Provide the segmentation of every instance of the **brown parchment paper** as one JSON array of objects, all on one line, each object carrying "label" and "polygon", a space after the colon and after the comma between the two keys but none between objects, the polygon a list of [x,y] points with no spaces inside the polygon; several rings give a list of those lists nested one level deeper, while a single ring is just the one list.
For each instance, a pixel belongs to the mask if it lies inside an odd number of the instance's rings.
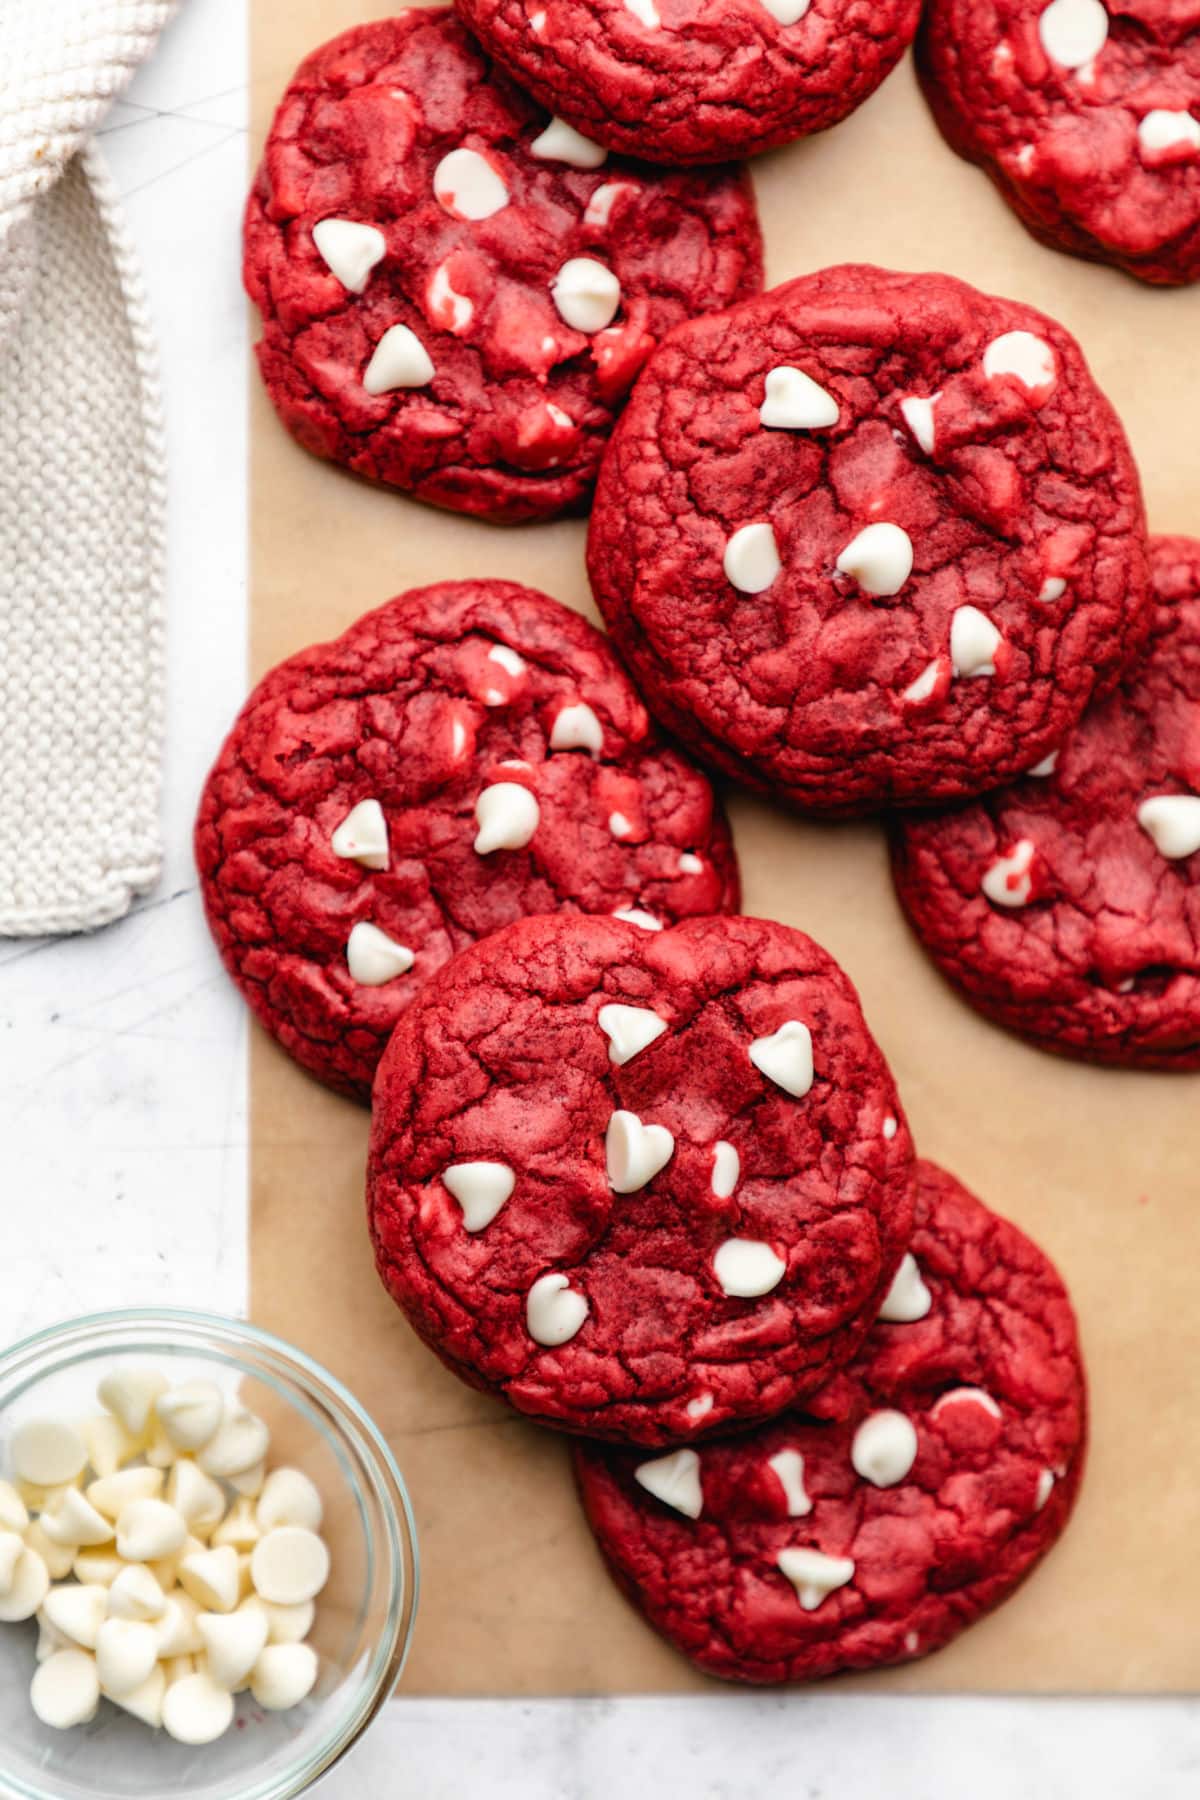
[{"label": "brown parchment paper", "polygon": [[[839,958],[860,987],[868,1019],[895,1069],[918,1144],[1035,1236],[1062,1268],[1080,1313],[1094,1401],[1094,1446],[1078,1512],[1063,1542],[1014,1599],[938,1656],[870,1682],[893,1691],[1162,1691],[1200,1688],[1200,1559],[1195,1552],[1200,1446],[1200,1078],[1099,1071],[1047,1057],[985,1024],[954,997],[908,939],[891,893],[881,832],[871,824],[823,828],[736,794],[729,799],[744,873],[746,910],[805,927]],[[362,1190],[368,1116],[306,1078],[256,1030],[251,1053],[253,1317],[317,1355],[351,1386],[389,1436],[411,1488],[420,1534],[424,1594],[404,1691],[423,1694],[566,1694],[722,1689],[697,1675],[651,1633],[610,1587],[575,1504],[564,1443],[460,1385],[417,1342],[376,1283],[364,1224]],[[1200,292],[1163,293],[1035,246],[979,173],[960,162],[938,138],[906,62],[855,117],[825,136],[754,164],[771,283],[843,259],[946,271],[1045,308],[1077,333],[1100,381],[1123,415],[1142,468],[1153,529],[1200,532]],[[521,579],[590,614],[581,522],[502,529],[444,514],[359,483],[297,449],[278,425],[252,374],[252,673],[347,626],[359,613],[417,582],[473,574]],[[360,0],[251,0],[255,157],[275,102],[299,57],[338,30],[389,9]]]}]

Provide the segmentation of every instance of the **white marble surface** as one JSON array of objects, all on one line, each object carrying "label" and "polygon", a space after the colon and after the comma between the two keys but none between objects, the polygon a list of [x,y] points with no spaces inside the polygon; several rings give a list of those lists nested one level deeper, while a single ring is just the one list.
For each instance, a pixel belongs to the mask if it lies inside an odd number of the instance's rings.
[{"label": "white marble surface", "polygon": [[[246,1299],[245,1020],[203,930],[190,854],[190,823],[199,784],[218,737],[244,693],[245,567],[244,390],[248,344],[238,277],[238,219],[245,181],[245,0],[187,0],[155,58],[108,120],[104,139],[145,265],[162,347],[171,457],[170,580],[170,721],[165,790],[166,872],[159,892],[121,923],[88,940],[0,945],[0,1106],[5,1232],[0,1264],[0,1323],[5,1341],[82,1310],[158,1300],[239,1312]],[[322,1786],[330,1800],[509,1800],[710,1800],[773,1794],[792,1800],[953,1800],[1070,1799],[1175,1800],[1200,1786],[1200,1706],[1190,1701],[889,1699],[814,1693],[535,1703],[397,1701],[357,1753]]]}]

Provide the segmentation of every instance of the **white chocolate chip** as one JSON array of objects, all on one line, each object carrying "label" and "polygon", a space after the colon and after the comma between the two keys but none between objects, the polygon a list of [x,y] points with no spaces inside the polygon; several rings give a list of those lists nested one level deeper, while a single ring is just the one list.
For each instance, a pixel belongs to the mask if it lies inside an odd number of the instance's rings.
[{"label": "white chocolate chip", "polygon": [[811,1512],[813,1503],[804,1486],[803,1476],[804,1466],[803,1455],[792,1449],[785,1449],[768,1459],[768,1466],[775,1474],[783,1489],[789,1517],[805,1516]]},{"label": "white chocolate chip", "polygon": [[608,326],[615,317],[621,302],[621,289],[617,276],[607,267],[591,257],[569,258],[560,268],[551,283],[551,293],[557,311],[567,326],[590,336]]},{"label": "white chocolate chip", "polygon": [[52,1654],[37,1670],[32,1681],[30,1693],[32,1707],[39,1720],[50,1728],[64,1730],[86,1723],[95,1715],[100,1700],[100,1685],[95,1658],[80,1649],[65,1649]]},{"label": "white chocolate chip", "polygon": [[713,1394],[705,1392],[698,1395],[688,1402],[685,1409],[688,1419],[696,1423],[706,1416],[712,1410],[714,1403]]},{"label": "white chocolate chip", "polygon": [[829,1594],[854,1579],[855,1565],[853,1559],[830,1557],[813,1548],[786,1548],[777,1555],[776,1564],[796,1590],[802,1609],[808,1612],[815,1611]]},{"label": "white chocolate chip", "polygon": [[386,253],[386,241],[383,233],[373,226],[356,221],[332,217],[320,221],[312,227],[312,238],[318,252],[332,273],[348,291],[360,294],[364,291],[372,270]]},{"label": "white chocolate chip", "polygon": [[1137,822],[1151,838],[1160,854],[1170,860],[1183,859],[1200,850],[1200,797],[1192,795],[1161,795],[1149,798],[1140,805],[1137,812]]},{"label": "white chocolate chip", "polygon": [[499,849],[521,849],[532,840],[540,820],[540,808],[536,796],[526,787],[518,783],[500,782],[484,788],[476,800],[475,815],[479,829],[474,841],[474,849],[480,855],[487,855]]},{"label": "white chocolate chip", "polygon": [[360,921],[353,926],[347,941],[347,964],[351,975],[357,983],[367,986],[383,985],[410,971],[415,959],[413,951],[368,921]]},{"label": "white chocolate chip", "polygon": [[128,1502],[122,1509],[116,1522],[117,1553],[128,1562],[158,1562],[182,1550],[188,1535],[187,1521],[175,1508],[163,1501],[154,1499],[141,1499]]},{"label": "white chocolate chip", "polygon": [[1008,854],[995,859],[985,872],[981,880],[981,891],[992,903],[1009,908],[1020,908],[1028,903],[1032,890],[1031,870],[1036,849],[1033,839],[1021,838]]},{"label": "white chocolate chip", "polygon": [[546,14],[545,10],[540,9],[529,15],[529,22],[531,29],[535,34],[540,36],[544,31],[546,20]]},{"label": "white chocolate chip", "polygon": [[288,1710],[300,1704],[312,1690],[316,1682],[319,1666],[316,1653],[309,1645],[300,1643],[269,1645],[262,1653],[251,1674],[250,1688],[253,1698],[259,1706],[268,1711]]},{"label": "white chocolate chip", "polygon": [[323,1505],[320,1493],[310,1478],[299,1469],[282,1465],[268,1476],[257,1505],[256,1516],[258,1525],[264,1533],[280,1526],[299,1526],[314,1532],[319,1531],[323,1518]]},{"label": "white chocolate chip", "polygon": [[320,1592],[328,1579],[330,1564],[329,1552],[321,1538],[313,1532],[300,1527],[282,1526],[267,1532],[251,1554],[250,1570],[255,1590],[264,1599],[274,1604],[293,1605],[312,1599]]},{"label": "white chocolate chip", "polygon": [[100,1512],[75,1488],[67,1488],[54,1506],[43,1510],[40,1521],[44,1533],[53,1543],[78,1549],[94,1547],[111,1542],[114,1535],[113,1523]]},{"label": "white chocolate chip", "polygon": [[802,1098],[810,1091],[814,1077],[813,1052],[811,1034],[806,1024],[796,1020],[788,1020],[772,1034],[756,1039],[750,1044],[748,1053],[751,1063],[772,1082],[794,1097]]},{"label": "white chocolate chip", "polygon": [[1042,339],[1027,331],[1017,330],[1001,335],[988,345],[983,358],[984,373],[990,379],[1007,376],[1017,379],[1031,393],[1052,385],[1056,377],[1056,361],[1053,349]]},{"label": "white chocolate chip", "polygon": [[1039,778],[1046,778],[1055,772],[1061,751],[1057,749],[1050,753],[1026,772],[1029,776]]},{"label": "white chocolate chip", "polygon": [[189,1459],[180,1458],[171,1471],[167,1487],[167,1500],[185,1520],[189,1531],[200,1538],[206,1537],[221,1521],[226,1511],[226,1496],[218,1482]]},{"label": "white chocolate chip", "polygon": [[934,1417],[946,1406],[965,1402],[978,1405],[996,1419],[1000,1419],[1002,1415],[998,1404],[990,1394],[978,1387],[960,1387],[946,1392],[939,1397],[931,1410]]},{"label": "white chocolate chip", "polygon": [[882,1129],[883,1136],[885,1140],[890,1141],[896,1137],[898,1129],[898,1122],[895,1117],[889,1115],[884,1119]]},{"label": "white chocolate chip", "polygon": [[663,929],[662,922],[643,909],[633,907],[615,910],[612,917],[645,930],[657,932]]},{"label": "white chocolate chip", "polygon": [[618,839],[626,838],[631,834],[632,826],[624,814],[614,810],[609,816],[608,827],[611,835]]},{"label": "white chocolate chip", "polygon": [[760,0],[765,10],[781,25],[788,26],[798,22],[806,16],[812,0]]},{"label": "white chocolate chip", "polygon": [[631,1193],[646,1185],[666,1166],[674,1153],[675,1141],[671,1131],[659,1124],[645,1125],[634,1112],[617,1109],[610,1117],[605,1142],[607,1175],[611,1188],[618,1193]]},{"label": "white chocolate chip", "polygon": [[839,571],[854,578],[864,593],[874,597],[892,596],[900,591],[911,575],[913,564],[913,545],[906,531],[894,523],[878,522],[867,526],[841,551],[836,564]]},{"label": "white chocolate chip", "polygon": [[229,1407],[218,1431],[197,1457],[198,1466],[207,1474],[217,1479],[230,1479],[257,1466],[264,1458],[269,1447],[270,1433],[264,1421],[244,1406],[234,1405]]},{"label": "white chocolate chip", "polygon": [[240,1597],[238,1553],[231,1545],[223,1545],[212,1549],[198,1551],[184,1557],[179,1566],[179,1580],[186,1593],[205,1611],[224,1613],[233,1611]]},{"label": "white chocolate chip", "polygon": [[1041,1511],[1048,1501],[1055,1485],[1055,1475],[1048,1467],[1040,1470],[1035,1498],[1035,1511]]},{"label": "white chocolate chip", "polygon": [[[60,1563],[48,1563],[51,1576],[58,1581],[73,1572],[77,1580],[86,1585],[101,1585],[108,1588],[128,1565],[116,1554],[115,1546],[109,1545],[107,1549],[78,1551],[71,1562],[64,1566]],[[27,1533],[27,1541],[33,1544],[32,1535]]]},{"label": "white chocolate chip", "polygon": [[359,802],[334,831],[330,840],[333,853],[339,858],[356,861],[366,868],[381,870],[388,868],[389,848],[386,821],[379,801],[372,798]]},{"label": "white chocolate chip", "polygon": [[741,1238],[731,1238],[722,1243],[713,1255],[713,1267],[718,1283],[726,1295],[741,1298],[758,1298],[773,1290],[786,1273],[786,1263],[767,1243]]},{"label": "white chocolate chip", "polygon": [[786,365],[770,369],[765,378],[765,396],[759,411],[760,422],[764,427],[774,429],[817,429],[837,425],[841,413],[835,398],[802,370]]},{"label": "white chocolate chip", "polygon": [[599,1027],[609,1040],[609,1061],[615,1065],[623,1066],[660,1037],[668,1028],[667,1021],[651,1009],[613,1003],[600,1007],[597,1017]]},{"label": "white chocolate chip", "polygon": [[265,1613],[252,1606],[239,1609],[231,1614],[199,1613],[197,1626],[205,1647],[207,1672],[217,1685],[233,1693],[245,1683],[268,1641],[268,1622]]},{"label": "white chocolate chip", "polygon": [[200,1653],[204,1647],[196,1625],[200,1605],[185,1591],[177,1589],[167,1597],[164,1611],[155,1628],[160,1659],[168,1660]]},{"label": "white chocolate chip", "polygon": [[155,1499],[161,1497],[164,1486],[164,1475],[161,1470],[138,1466],[119,1470],[88,1485],[86,1495],[91,1505],[106,1518],[115,1522],[124,1506],[136,1499]]},{"label": "white chocolate chip", "polygon": [[488,159],[477,151],[460,147],[443,157],[434,171],[433,186],[435,197],[445,210],[462,219],[477,221],[490,217],[507,205],[510,198],[508,188]]},{"label": "white chocolate chip", "polygon": [[1001,633],[984,614],[971,604],[957,607],[952,617],[950,637],[950,654],[954,675],[960,677],[987,677],[995,674],[995,655],[1002,641]]},{"label": "white chocolate chip", "polygon": [[35,1419],[18,1426],[13,1435],[10,1448],[11,1467],[18,1482],[50,1487],[73,1481],[85,1467],[87,1458],[86,1446],[80,1433],[67,1423],[48,1419]]},{"label": "white chocolate chip", "polygon": [[1045,580],[1038,594],[1039,603],[1048,604],[1057,601],[1066,592],[1066,583],[1062,578],[1052,577]]},{"label": "white chocolate chip", "polygon": [[695,1450],[686,1448],[639,1465],[634,1470],[635,1479],[641,1487],[665,1504],[693,1520],[701,1516],[703,1501],[700,1473],[700,1458]]},{"label": "white chocolate chip", "polygon": [[915,1656],[919,1648],[920,1642],[919,1635],[916,1631],[910,1630],[905,1634],[904,1643],[905,1651],[911,1656]]},{"label": "white chocolate chip", "polygon": [[250,1553],[262,1533],[258,1520],[255,1502],[249,1497],[239,1497],[213,1532],[210,1541],[213,1548],[229,1545],[240,1553]]},{"label": "white chocolate chip", "polygon": [[261,1493],[266,1475],[265,1461],[260,1461],[246,1470],[228,1477],[228,1484],[238,1495],[256,1498]]},{"label": "white chocolate chip", "polygon": [[769,588],[782,570],[773,528],[768,522],[756,522],[740,528],[731,535],[726,544],[723,560],[724,573],[729,582],[741,592],[756,594]]},{"label": "white chocolate chip", "polygon": [[539,159],[561,161],[579,169],[591,170],[599,167],[606,161],[608,150],[586,138],[560,118],[554,117],[547,126],[530,144],[530,153]]},{"label": "white chocolate chip", "polygon": [[1164,109],[1152,109],[1143,117],[1138,126],[1137,136],[1140,149],[1152,159],[1182,148],[1194,153],[1200,150],[1200,122],[1189,111],[1175,111]]},{"label": "white chocolate chip", "polygon": [[1109,30],[1108,14],[1101,0],[1053,0],[1042,12],[1038,22],[1039,37],[1047,56],[1060,67],[1073,70],[1081,68],[1090,63],[1105,46]]},{"label": "white chocolate chip", "polygon": [[534,1341],[546,1347],[556,1347],[572,1339],[581,1328],[588,1315],[589,1305],[585,1296],[570,1287],[569,1278],[561,1272],[551,1272],[537,1279],[530,1288],[526,1300],[526,1327]]},{"label": "white chocolate chip", "polygon": [[434,270],[427,287],[427,309],[435,321],[456,335],[461,335],[469,328],[474,316],[474,305],[470,298],[457,292],[452,286],[447,265],[443,262]]},{"label": "white chocolate chip", "polygon": [[120,1365],[99,1383],[98,1399],[120,1422],[126,1432],[134,1439],[140,1439],[149,1428],[156,1400],[169,1386],[167,1379],[159,1370]]},{"label": "white chocolate chip", "polygon": [[0,1595],[7,1594],[11,1589],[15,1578],[17,1565],[26,1548],[24,1538],[16,1532],[5,1530],[0,1532]]},{"label": "white chocolate chip", "polygon": [[315,1617],[315,1606],[312,1600],[291,1606],[280,1606],[265,1601],[255,1594],[243,1602],[244,1608],[260,1608],[268,1622],[268,1641],[273,1644],[298,1643],[306,1639],[311,1631]]},{"label": "white chocolate chip", "polygon": [[118,1707],[155,1729],[161,1728],[163,1720],[163,1709],[168,1682],[166,1671],[156,1664],[143,1683],[132,1691],[119,1696],[110,1696]]},{"label": "white chocolate chip", "polygon": [[679,872],[690,875],[703,873],[704,863],[701,857],[689,852],[680,854],[678,865]]},{"label": "white chocolate chip", "polygon": [[917,444],[926,455],[933,455],[936,439],[936,426],[933,408],[940,397],[940,390],[929,397],[909,396],[900,401],[900,411],[906,425]]},{"label": "white chocolate chip", "polygon": [[401,322],[387,329],[379,339],[363,374],[362,385],[367,394],[376,396],[399,389],[412,389],[424,386],[434,378],[435,368],[427,350],[413,331]]},{"label": "white chocolate chip", "polygon": [[71,1582],[50,1587],[42,1606],[41,1614],[58,1635],[72,1644],[91,1650],[96,1648],[98,1633],[108,1614],[110,1590],[104,1586]]},{"label": "white chocolate chip", "polygon": [[162,1589],[150,1570],[142,1565],[132,1565],[122,1570],[109,1589],[98,1588],[96,1592],[107,1595],[107,1616],[145,1622],[159,1621],[165,1611],[166,1599]]},{"label": "white chocolate chip", "polygon": [[932,697],[936,689],[941,671],[941,659],[936,657],[904,691],[903,699],[914,704],[919,704]]},{"label": "white chocolate chip", "polygon": [[494,1161],[470,1161],[448,1167],[442,1174],[442,1183],[461,1206],[465,1230],[474,1233],[483,1230],[497,1215],[512,1194],[515,1184],[515,1173],[507,1164]]},{"label": "white chocolate chip", "polygon": [[14,1486],[6,1480],[0,1480],[0,1530],[17,1533],[24,1532],[29,1523],[29,1515],[27,1507]]},{"label": "white chocolate chip", "polygon": [[710,1188],[716,1198],[729,1198],[734,1191],[740,1176],[740,1159],[736,1148],[729,1142],[721,1140],[714,1145]]},{"label": "white chocolate chip", "polygon": [[151,1624],[126,1618],[109,1618],[99,1627],[96,1640],[96,1663],[102,1690],[117,1698],[138,1688],[150,1675],[158,1659],[158,1637]]},{"label": "white chocolate chip", "polygon": [[624,193],[634,194],[638,191],[634,182],[619,180],[603,183],[595,189],[587,204],[583,216],[583,225],[595,228],[606,228],[610,222],[613,207]]},{"label": "white chocolate chip", "polygon": [[851,1462],[857,1474],[876,1488],[888,1488],[896,1485],[908,1475],[915,1461],[918,1447],[917,1433],[910,1419],[898,1410],[884,1409],[869,1415],[857,1428],[851,1445]]},{"label": "white chocolate chip", "polygon": [[624,0],[625,8],[648,29],[658,29],[661,24],[661,19],[653,0]]},{"label": "white chocolate chip", "polygon": [[911,1323],[925,1317],[931,1309],[932,1297],[921,1276],[919,1266],[911,1253],[905,1253],[879,1310],[878,1317],[882,1322]]},{"label": "white chocolate chip", "polygon": [[194,1380],[169,1389],[156,1399],[155,1410],[169,1443],[178,1451],[193,1452],[201,1448],[214,1436],[222,1421],[225,1404],[219,1388],[212,1381]]},{"label": "white chocolate chip", "polygon": [[127,1433],[117,1418],[107,1412],[87,1420],[82,1429],[89,1462],[97,1477],[104,1478],[114,1473],[138,1453],[139,1443]]},{"label": "white chocolate chip", "polygon": [[168,1686],[163,1700],[163,1725],[169,1735],[177,1741],[192,1746],[204,1745],[220,1738],[232,1723],[235,1709],[233,1697],[215,1683],[207,1673],[195,1673],[181,1678]]},{"label": "white chocolate chip", "polygon": [[0,1595],[0,1623],[20,1622],[33,1617],[43,1605],[50,1587],[50,1575],[46,1562],[27,1542],[22,1554],[16,1559],[6,1592]]},{"label": "white chocolate chip", "polygon": [[593,709],[585,703],[580,702],[563,707],[556,716],[550,734],[550,750],[585,749],[598,756],[603,746],[603,728]]}]

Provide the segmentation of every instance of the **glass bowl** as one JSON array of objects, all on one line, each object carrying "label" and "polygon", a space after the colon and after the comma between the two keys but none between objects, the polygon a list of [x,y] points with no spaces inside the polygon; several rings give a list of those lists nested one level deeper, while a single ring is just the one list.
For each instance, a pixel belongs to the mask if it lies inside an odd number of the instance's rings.
[{"label": "glass bowl", "polygon": [[262,1712],[246,1692],[238,1697],[235,1724],[215,1743],[191,1749],[103,1701],[92,1723],[62,1732],[42,1726],[28,1695],[35,1663],[36,1624],[0,1624],[0,1795],[20,1800],[283,1800],[304,1793],[355,1743],[387,1700],[401,1672],[411,1637],[419,1587],[415,1529],[404,1483],[384,1439],[345,1387],[301,1352],[243,1322],[184,1311],[130,1310],[82,1318],[25,1340],[0,1357],[0,1477],[11,1473],[9,1447],[15,1427],[34,1416],[81,1420],[98,1412],[95,1389],[103,1376],[121,1362],[160,1367],[171,1382],[207,1378],[267,1420],[273,1432],[267,1467],[286,1464],[304,1469],[321,1491],[333,1572],[318,1602],[312,1641],[320,1655],[321,1674],[310,1698],[289,1712]]}]

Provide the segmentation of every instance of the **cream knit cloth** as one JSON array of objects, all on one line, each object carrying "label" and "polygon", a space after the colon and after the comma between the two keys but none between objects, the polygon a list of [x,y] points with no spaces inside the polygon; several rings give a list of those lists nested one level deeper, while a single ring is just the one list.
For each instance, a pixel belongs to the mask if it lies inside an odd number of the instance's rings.
[{"label": "cream knit cloth", "polygon": [[144,292],[99,150],[86,139],[151,47],[175,0],[0,0],[0,936],[88,930],[118,917],[156,881],[162,860],[157,815],[164,688],[163,579],[165,472],[156,363]]}]

